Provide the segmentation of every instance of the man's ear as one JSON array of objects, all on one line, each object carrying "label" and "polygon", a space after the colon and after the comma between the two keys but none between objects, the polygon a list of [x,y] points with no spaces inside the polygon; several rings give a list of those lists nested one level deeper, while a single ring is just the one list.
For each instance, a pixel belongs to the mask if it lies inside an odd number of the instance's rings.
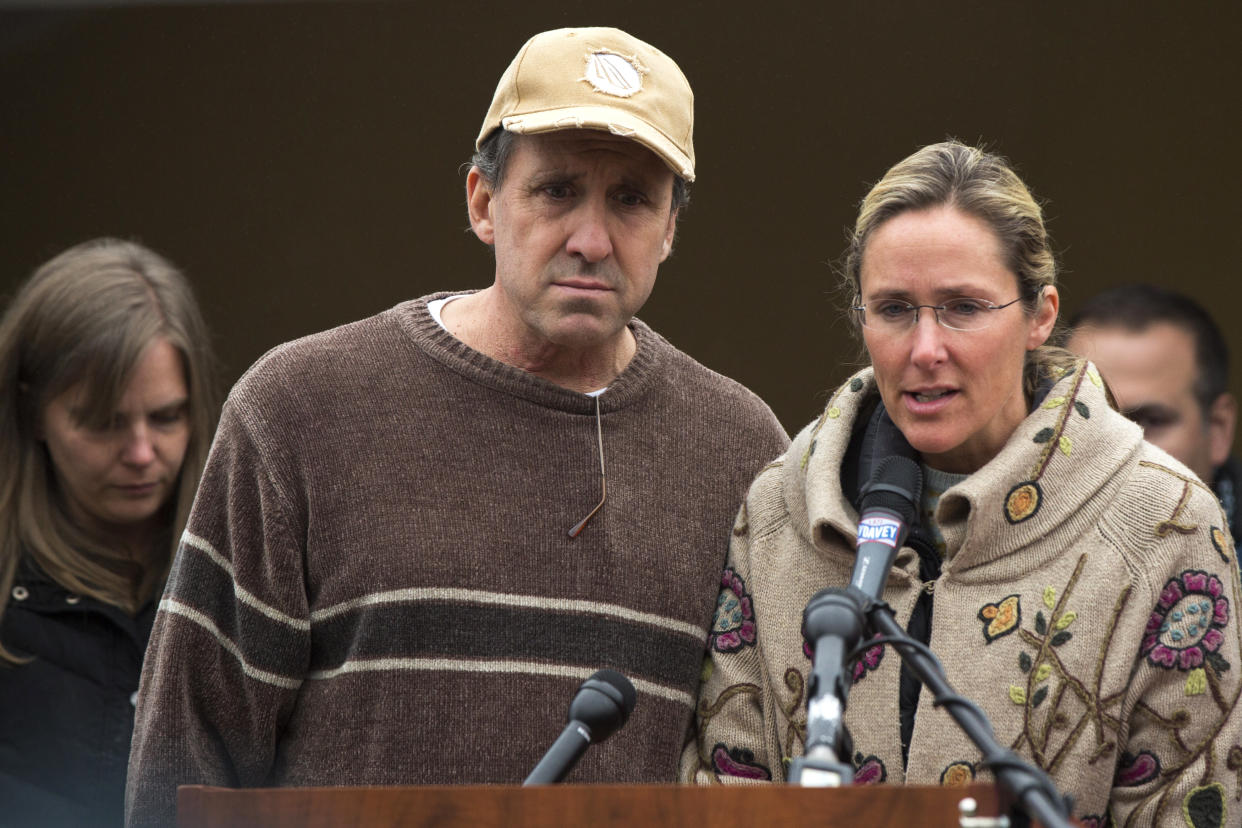
[{"label": "man's ear", "polygon": [[666,234],[662,244],[662,250],[660,260],[662,264],[671,254],[673,249],[673,245],[676,229],[676,223],[679,213],[679,209],[674,209],[670,213]]},{"label": "man's ear", "polygon": [[1222,465],[1231,453],[1237,418],[1237,400],[1231,393],[1223,393],[1213,403],[1207,413],[1207,423],[1210,458],[1213,468]]},{"label": "man's ear", "polygon": [[490,245],[494,244],[495,231],[492,216],[493,188],[476,165],[472,166],[467,175],[466,184],[467,205],[471,226],[477,237],[486,244]]}]

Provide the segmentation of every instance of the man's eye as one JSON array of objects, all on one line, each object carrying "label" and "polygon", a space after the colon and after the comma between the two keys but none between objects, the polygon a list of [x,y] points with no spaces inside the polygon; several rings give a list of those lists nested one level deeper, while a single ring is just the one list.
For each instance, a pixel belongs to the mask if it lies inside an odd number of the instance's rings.
[{"label": "man's eye", "polygon": [[1141,412],[1131,415],[1131,419],[1143,429],[1146,433],[1157,432],[1167,427],[1172,424],[1172,419],[1168,417],[1160,415],[1146,414]]},{"label": "man's eye", "polygon": [[563,199],[569,197],[571,193],[570,188],[565,185],[548,185],[543,188],[543,192],[550,197],[554,199]]},{"label": "man's eye", "polygon": [[618,193],[615,198],[625,206],[630,207],[640,206],[647,200],[642,196],[635,193]]}]

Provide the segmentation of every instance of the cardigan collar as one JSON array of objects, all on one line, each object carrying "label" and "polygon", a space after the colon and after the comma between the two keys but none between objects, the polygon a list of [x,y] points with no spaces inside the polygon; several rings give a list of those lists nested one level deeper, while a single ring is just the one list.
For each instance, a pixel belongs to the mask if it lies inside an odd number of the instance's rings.
[{"label": "cardigan collar", "polygon": [[[1011,436],[997,457],[943,494],[935,516],[946,542],[945,570],[965,580],[1010,579],[1035,568],[1094,525],[1123,482],[1117,471],[1134,462],[1143,440],[1141,429],[1108,406],[1102,381],[1094,366],[1082,360],[1062,375]],[[820,419],[803,430],[790,447],[784,482],[785,499],[795,525],[807,541],[824,552],[854,547],[858,515],[842,487],[841,467],[852,436],[864,426],[879,397],[871,367],[856,373],[833,393]],[[917,560],[909,548],[900,552],[894,566],[915,578]]]}]

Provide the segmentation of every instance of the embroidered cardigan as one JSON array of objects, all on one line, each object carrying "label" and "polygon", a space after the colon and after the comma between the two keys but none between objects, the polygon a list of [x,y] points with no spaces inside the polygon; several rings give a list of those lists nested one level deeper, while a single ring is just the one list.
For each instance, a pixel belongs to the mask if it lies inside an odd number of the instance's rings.
[{"label": "embroidered cardigan", "polygon": [[[907,547],[898,554],[884,597],[904,626],[921,591],[933,591],[931,648],[942,661],[952,686],[984,708],[1002,744],[1049,773],[1085,825],[1104,824],[1109,810],[1118,825],[1187,824],[1198,826],[1235,824],[1242,811],[1242,716],[1238,709],[1242,661],[1238,621],[1239,575],[1226,518],[1212,492],[1185,467],[1141,438],[1141,430],[1109,407],[1096,369],[1082,361],[1062,377],[991,462],[942,495],[936,517],[948,546],[942,574],[932,583],[919,581],[917,556]],[[878,391],[868,368],[837,389],[820,419],[800,432],[786,454],[759,474],[737,518],[697,710],[698,737],[683,756],[682,778],[702,783],[785,778],[790,759],[803,753],[810,652],[800,633],[802,609],[816,590],[849,583],[858,515],[842,494],[840,465],[862,404]],[[899,655],[879,646],[867,650],[855,665],[845,720],[854,739],[856,783],[956,784],[991,778],[974,746],[925,690],[920,696],[907,767],[903,769],[898,714]]]}]

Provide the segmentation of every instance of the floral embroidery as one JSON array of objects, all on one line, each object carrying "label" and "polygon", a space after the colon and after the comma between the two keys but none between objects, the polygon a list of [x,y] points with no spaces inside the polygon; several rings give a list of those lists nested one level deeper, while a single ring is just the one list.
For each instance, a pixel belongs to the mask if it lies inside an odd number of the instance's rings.
[{"label": "floral embroidery", "polygon": [[[884,644],[878,644],[867,649],[855,663],[852,673],[852,681],[856,682],[868,673],[877,669],[884,655]],[[813,650],[809,642],[804,637],[803,646],[803,655],[813,662],[814,658]],[[873,637],[881,637],[878,633]]]},{"label": "floral embroidery", "polygon": [[1191,525],[1180,522],[1179,518],[1189,502],[1193,489],[1197,487],[1210,494],[1215,501],[1215,494],[1201,481],[1195,477],[1188,477],[1168,467],[1152,461],[1141,460],[1139,466],[1159,470],[1183,482],[1183,492],[1170,517],[1157,523],[1153,529],[1157,537],[1163,538],[1174,532],[1179,534],[1188,535],[1194,534],[1198,529],[1198,525]]},{"label": "floral embroidery", "polygon": [[1207,689],[1207,679],[1205,670],[1202,668],[1195,668],[1190,671],[1187,677],[1184,688],[1185,694],[1188,696],[1203,694]]},{"label": "floral embroidery", "polygon": [[1158,778],[1162,770],[1159,758],[1149,751],[1144,750],[1134,754],[1126,752],[1122,754],[1115,778],[1115,786],[1120,787],[1138,787]]},{"label": "floral embroidery", "polygon": [[1044,588],[1043,597],[1043,604],[1050,610],[1055,609],[1056,597],[1056,591],[1054,586],[1048,586]]},{"label": "floral embroidery", "polygon": [[852,680],[856,682],[869,672],[873,671],[877,669],[884,655],[884,646],[881,644],[868,648],[854,664]]},{"label": "floral embroidery", "polygon": [[1020,595],[1012,594],[996,603],[985,604],[979,611],[977,616],[983,623],[983,633],[987,643],[991,643],[997,639],[1014,631],[1021,624]]},{"label": "floral embroidery", "polygon": [[1038,481],[1043,475],[1057,450],[1067,457],[1072,455],[1073,441],[1066,433],[1072,414],[1076,413],[1085,420],[1090,417],[1090,408],[1078,399],[1082,384],[1089,371],[1081,370],[1087,363],[1081,360],[1074,367],[1063,374],[1062,379],[1078,373],[1066,395],[1048,398],[1039,408],[1046,410],[1062,409],[1054,426],[1043,427],[1033,437],[1033,442],[1044,446],[1030,478],[1015,485],[1006,496],[1004,503],[1005,516],[1009,523],[1016,524],[1028,520],[1037,513],[1042,502],[1043,493]]},{"label": "floral embroidery", "polygon": [[[1091,684],[1071,672],[1069,666],[1079,660],[1080,654],[1060,652],[1074,649],[1070,642],[1076,640],[1072,628],[1085,614],[1082,608],[1072,609],[1075,589],[1087,563],[1087,554],[1079,557],[1073,573],[1063,586],[1046,586],[1040,590],[1034,617],[1015,626],[1015,637],[1006,640],[1009,646],[1017,645],[1016,661],[1023,675],[1022,680],[1011,685],[997,680],[992,684],[1014,704],[1022,708],[1022,728],[1009,746],[1014,751],[1028,749],[1030,760],[1051,774],[1077,750],[1091,763],[1107,758],[1110,763],[1117,746],[1111,735],[1121,727],[1121,719],[1112,711],[1121,706],[1122,694],[1105,696],[1091,690]],[[1103,620],[1104,633],[1103,652],[1107,650],[1132,591],[1131,586],[1123,586],[1118,594],[1108,620]],[[1094,746],[1080,744],[1094,735]],[[1075,699],[1082,699],[1082,708],[1078,709]]]},{"label": "floral embroidery", "polygon": [[[1011,685],[1008,696],[1015,705],[1026,705],[1028,701],[1028,688],[1036,684],[1041,684],[1049,679],[1054,673],[1053,664],[1047,661],[1042,661],[1036,666],[1035,660],[1023,649],[1019,654],[1019,666],[1022,672],[1030,675],[1027,687]],[[1048,585],[1043,592],[1044,604],[1053,610],[1054,622],[1052,626],[1057,632],[1048,639],[1048,644],[1052,647],[1058,647],[1071,640],[1072,634],[1064,629],[1076,620],[1077,614],[1071,610],[1057,616],[1056,589]],[[1042,686],[1035,689],[1029,696],[1030,708],[1038,708],[1046,699],[1049,692],[1048,686]],[[1042,610],[1038,610],[1034,620],[1035,631],[1040,636],[1047,638],[1049,631],[1049,624]],[[1081,570],[1082,560],[1075,572],[1074,581]],[[1038,651],[1037,657],[1043,658]]]},{"label": "floral embroidery", "polygon": [[771,773],[769,769],[755,761],[753,752],[744,748],[736,747],[729,749],[722,743],[717,743],[712,750],[712,767],[717,774],[752,779],[771,780]]},{"label": "floral embroidery", "polygon": [[1035,515],[1042,503],[1042,491],[1037,481],[1027,481],[1014,486],[1007,496],[1005,502],[1005,516],[1009,523],[1016,524],[1024,521]]},{"label": "floral embroidery", "polygon": [[1218,782],[1192,789],[1183,800],[1182,809],[1186,824],[1192,828],[1219,828],[1225,825],[1226,813],[1225,795],[1223,785]]},{"label": "floral embroidery", "polygon": [[880,784],[885,782],[887,778],[885,765],[878,757],[871,755],[864,757],[861,752],[856,752],[854,758],[855,770],[853,784],[858,785]]},{"label": "floral embroidery", "polygon": [[962,761],[953,763],[944,769],[940,777],[940,785],[945,786],[965,786],[973,782],[976,776],[975,766],[971,763]]},{"label": "floral embroidery", "polygon": [[1222,529],[1213,525],[1210,529],[1210,534],[1211,542],[1224,563],[1229,563],[1231,559],[1231,545],[1228,537]]},{"label": "floral embroidery", "polygon": [[1152,665],[1185,671],[1208,663],[1219,673],[1229,670],[1228,662],[1217,653],[1225,639],[1221,631],[1229,622],[1229,605],[1221,581],[1213,575],[1199,570],[1188,570],[1167,582],[1147,625],[1141,651]]},{"label": "floral embroidery", "polygon": [[806,721],[806,707],[803,702],[805,691],[805,678],[797,668],[789,667],[784,674],[785,687],[789,692],[787,700],[780,705],[788,725],[785,734],[786,755],[782,756],[782,763],[787,771],[792,759],[789,754],[793,754],[795,742],[805,747]]},{"label": "floral embroidery", "polygon": [[804,470],[814,451],[819,433],[829,419],[838,419],[842,413],[842,409],[837,405],[837,401],[847,388],[852,392],[857,393],[864,388],[865,384],[861,377],[856,376],[834,391],[824,412],[816,423],[811,435],[811,442],[800,461],[800,468]]},{"label": "floral embroidery", "polygon": [[746,592],[743,580],[730,568],[725,568],[722,577],[722,588],[718,597],[717,611],[711,636],[711,645],[714,650],[723,653],[735,652],[746,646],[754,645],[756,638],[756,631],[751,596]]},{"label": "floral embroidery", "polygon": [[1085,828],[1109,828],[1115,824],[1106,813],[1105,815],[1087,815],[1080,818],[1079,823]]},{"label": "floral embroidery", "polygon": [[1226,766],[1229,770],[1233,770],[1237,776],[1238,782],[1238,786],[1242,789],[1242,746],[1235,744],[1229,749],[1226,760]]}]

